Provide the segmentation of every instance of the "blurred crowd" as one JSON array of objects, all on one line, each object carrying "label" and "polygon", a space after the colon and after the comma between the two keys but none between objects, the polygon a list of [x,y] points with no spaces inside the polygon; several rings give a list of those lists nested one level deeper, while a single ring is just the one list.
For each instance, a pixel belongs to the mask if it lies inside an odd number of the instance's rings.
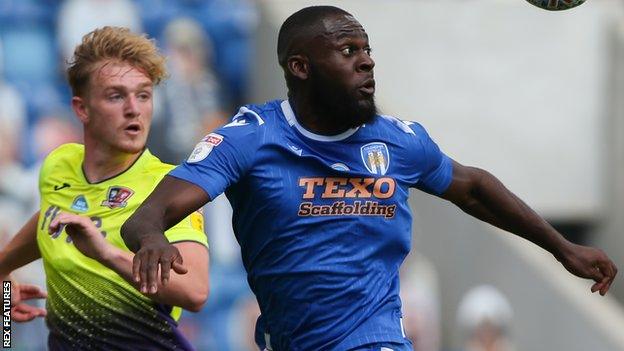
[{"label": "blurred crowd", "polygon": [[[69,106],[71,95],[64,76],[66,64],[83,35],[95,28],[107,25],[125,26],[154,38],[168,58],[169,79],[156,90],[154,120],[148,146],[152,152],[166,162],[176,164],[185,159],[197,140],[226,121],[237,105],[244,104],[253,54],[252,35],[258,23],[258,11],[252,0],[2,0],[0,4],[0,245],[4,245],[38,207],[38,166],[45,156],[60,144],[81,141],[81,130]],[[248,287],[230,222],[231,208],[222,195],[205,207],[206,231],[209,238],[211,261],[211,294],[206,307],[199,313],[185,313],[180,322],[184,332],[199,350],[242,351],[256,349],[253,343],[253,328],[260,311]],[[435,351],[440,349],[440,305],[435,269],[424,257],[414,254],[407,263],[402,282],[406,333],[414,341],[416,351]],[[465,332],[466,350],[509,351],[508,333],[512,312],[504,297],[494,287],[481,287],[469,293],[458,313],[458,328]],[[47,331],[42,320],[13,327],[15,349],[30,350],[45,349]],[[18,280],[45,286],[45,279],[39,261],[15,273]]]}]

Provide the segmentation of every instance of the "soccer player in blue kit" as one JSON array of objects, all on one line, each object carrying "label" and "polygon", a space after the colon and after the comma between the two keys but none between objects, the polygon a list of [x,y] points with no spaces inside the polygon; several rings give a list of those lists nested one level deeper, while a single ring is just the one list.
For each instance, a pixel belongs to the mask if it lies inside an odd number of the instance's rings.
[{"label": "soccer player in blue kit", "polygon": [[168,175],[122,228],[122,236],[128,247],[135,252],[134,275],[144,292],[155,293],[157,279],[167,280],[173,262],[181,263],[181,256],[162,234],[164,230],[224,191],[233,208],[233,227],[240,246],[249,284],[257,298],[261,312],[256,328],[256,340],[260,348],[274,351],[297,350],[412,350],[412,345],[403,333],[399,292],[399,267],[410,249],[411,215],[408,206],[408,189],[414,187],[451,201],[468,214],[527,239],[552,253],[572,274],[595,281],[591,291],[607,292],[616,274],[616,267],[602,251],[569,242],[489,173],[483,170],[461,165],[442,153],[420,124],[378,114],[374,102],[375,84],[368,37],[360,23],[347,12],[329,5],[304,8],[290,16],[281,27],[278,40],[278,59],[284,70],[289,93],[288,100],[241,107],[230,123],[203,138],[187,160]]}]

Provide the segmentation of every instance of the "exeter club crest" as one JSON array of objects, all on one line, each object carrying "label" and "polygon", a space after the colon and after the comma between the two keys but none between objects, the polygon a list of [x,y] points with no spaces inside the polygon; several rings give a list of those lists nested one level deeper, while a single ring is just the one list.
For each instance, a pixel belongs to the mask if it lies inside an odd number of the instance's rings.
[{"label": "exeter club crest", "polygon": [[127,201],[134,193],[134,191],[126,187],[117,186],[113,186],[108,189],[107,200],[102,202],[101,206],[106,206],[111,209],[116,208],[123,208],[127,206]]},{"label": "exeter club crest", "polygon": [[385,143],[377,142],[372,142],[374,143],[369,143],[361,147],[361,156],[365,166],[370,173],[380,175],[385,175],[388,170],[390,161],[390,157],[388,149]]}]

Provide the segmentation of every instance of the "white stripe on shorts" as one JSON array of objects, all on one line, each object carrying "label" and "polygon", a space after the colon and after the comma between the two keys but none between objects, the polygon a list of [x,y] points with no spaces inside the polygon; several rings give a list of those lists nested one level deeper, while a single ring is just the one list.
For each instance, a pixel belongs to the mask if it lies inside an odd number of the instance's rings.
[{"label": "white stripe on shorts", "polygon": [[265,351],[272,351],[272,347],[270,338],[270,334],[266,333],[264,334],[265,344],[266,346]]}]

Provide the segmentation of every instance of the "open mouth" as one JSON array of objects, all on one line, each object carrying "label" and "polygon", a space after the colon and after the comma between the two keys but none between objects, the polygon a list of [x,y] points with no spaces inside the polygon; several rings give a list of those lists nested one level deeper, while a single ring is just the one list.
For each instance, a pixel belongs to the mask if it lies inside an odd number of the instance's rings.
[{"label": "open mouth", "polygon": [[359,90],[362,94],[367,95],[373,95],[375,91],[375,80],[371,78],[364,82],[364,84],[360,86]]},{"label": "open mouth", "polygon": [[129,132],[133,134],[139,133],[141,131],[141,127],[140,124],[136,123],[130,123],[124,130],[127,132]]}]

